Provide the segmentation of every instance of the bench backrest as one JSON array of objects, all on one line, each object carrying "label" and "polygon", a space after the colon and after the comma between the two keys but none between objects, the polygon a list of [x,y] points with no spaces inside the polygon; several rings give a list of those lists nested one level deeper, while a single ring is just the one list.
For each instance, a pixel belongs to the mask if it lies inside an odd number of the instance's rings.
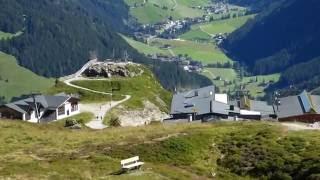
[{"label": "bench backrest", "polygon": [[137,161],[139,161],[139,156],[134,156],[136,157],[128,158],[130,159],[121,160],[121,165],[123,165],[136,162]]}]

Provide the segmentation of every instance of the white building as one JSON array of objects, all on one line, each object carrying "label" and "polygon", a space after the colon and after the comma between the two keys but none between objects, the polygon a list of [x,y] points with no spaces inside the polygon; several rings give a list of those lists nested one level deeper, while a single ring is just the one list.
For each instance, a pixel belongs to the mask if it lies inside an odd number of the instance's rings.
[{"label": "white building", "polygon": [[78,98],[63,94],[59,94],[54,96],[36,95],[36,96],[21,100],[10,103],[0,106],[0,118],[9,119],[18,119],[29,122],[35,123],[39,122],[44,123],[52,121],[58,120],[72,116],[80,113],[79,102]]}]

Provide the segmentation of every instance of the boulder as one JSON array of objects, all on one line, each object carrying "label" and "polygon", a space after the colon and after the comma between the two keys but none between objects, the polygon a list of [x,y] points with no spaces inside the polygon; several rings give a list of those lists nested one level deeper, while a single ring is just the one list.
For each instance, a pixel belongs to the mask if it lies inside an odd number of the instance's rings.
[{"label": "boulder", "polygon": [[[84,71],[83,75],[89,77],[102,77],[106,78],[117,77],[134,77],[142,74],[143,70],[138,65],[131,63],[123,63],[105,62],[98,62],[90,66]],[[128,66],[135,66],[140,69],[140,72],[134,72],[130,71],[130,67]]]}]

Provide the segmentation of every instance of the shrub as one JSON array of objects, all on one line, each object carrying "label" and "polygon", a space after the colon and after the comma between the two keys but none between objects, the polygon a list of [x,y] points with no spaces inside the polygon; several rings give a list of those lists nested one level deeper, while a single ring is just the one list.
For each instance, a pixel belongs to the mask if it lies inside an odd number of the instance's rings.
[{"label": "shrub", "polygon": [[67,119],[65,122],[65,127],[71,127],[77,124],[79,124],[77,120],[73,119]]},{"label": "shrub", "polygon": [[112,116],[109,122],[109,125],[113,127],[117,127],[121,126],[121,123],[119,117],[113,116]]}]

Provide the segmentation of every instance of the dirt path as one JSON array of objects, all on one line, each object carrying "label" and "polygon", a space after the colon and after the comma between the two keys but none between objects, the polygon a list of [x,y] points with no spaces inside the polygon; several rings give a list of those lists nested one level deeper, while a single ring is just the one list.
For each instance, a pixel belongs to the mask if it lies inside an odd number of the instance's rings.
[{"label": "dirt path", "polygon": [[212,79],[216,78],[216,77],[212,72],[207,70],[203,70],[203,72],[205,72],[209,73]]},{"label": "dirt path", "polygon": [[168,49],[169,52],[173,57],[176,56],[172,49]]},{"label": "dirt path", "polygon": [[213,35],[211,34],[203,29],[204,28],[200,25],[199,27],[201,31],[207,34],[211,37]]},{"label": "dirt path", "polygon": [[282,125],[288,128],[288,130],[295,131],[310,130],[320,130],[320,129],[315,128],[311,127],[308,127],[307,124],[295,123],[281,123]]},{"label": "dirt path", "polygon": [[[89,128],[96,129],[102,129],[107,128],[107,126],[103,124],[103,120],[106,114],[113,108],[129,100],[132,97],[129,95],[122,95],[126,97],[123,100],[119,101],[114,101],[106,103],[100,104],[95,103],[93,104],[81,104],[80,107],[83,111],[90,112],[94,114],[94,119],[85,125],[89,127]],[[68,79],[64,81],[66,85],[79,89],[98,94],[109,95],[111,95],[111,93],[103,92],[94,90],[76,85],[75,85],[71,83],[72,81],[81,80],[85,80],[87,79],[77,77],[80,76],[76,74],[73,78]]]},{"label": "dirt path", "polygon": [[172,0],[174,3],[175,4],[173,8],[171,9],[175,10],[177,8],[178,4],[176,0]]},{"label": "dirt path", "polygon": [[91,128],[92,129],[103,129],[109,127],[104,124],[103,125],[103,120],[106,114],[113,108],[123,103],[131,98],[131,96],[127,95],[126,98],[120,101],[112,101],[111,103],[91,104],[83,104],[79,105],[81,106],[80,108],[85,110],[94,114],[94,119],[88,123],[87,122],[86,126]]}]

